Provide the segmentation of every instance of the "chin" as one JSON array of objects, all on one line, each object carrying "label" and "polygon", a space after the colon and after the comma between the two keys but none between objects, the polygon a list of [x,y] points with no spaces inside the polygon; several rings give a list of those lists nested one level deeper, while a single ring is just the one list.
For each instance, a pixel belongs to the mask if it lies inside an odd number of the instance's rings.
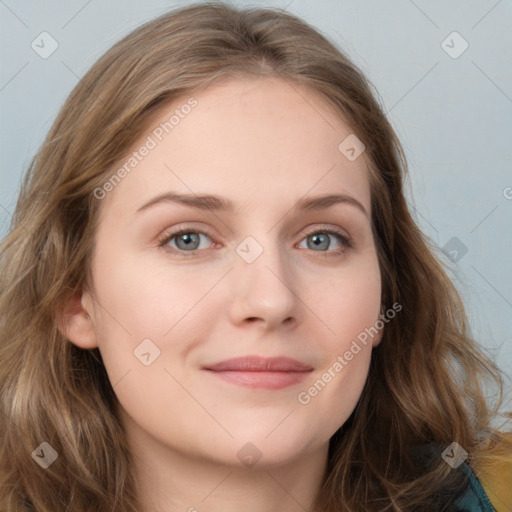
[{"label": "chin", "polygon": [[[231,444],[236,446],[235,455],[237,459],[237,465],[244,465],[246,457],[254,459],[258,459],[256,463],[258,467],[269,466],[275,466],[290,463],[308,451],[319,445],[318,438],[312,438],[311,433],[302,429],[295,431],[288,426],[281,425],[273,433],[272,431],[276,426],[275,424],[269,429],[253,429],[235,437]],[[283,430],[278,433],[279,428]]]}]

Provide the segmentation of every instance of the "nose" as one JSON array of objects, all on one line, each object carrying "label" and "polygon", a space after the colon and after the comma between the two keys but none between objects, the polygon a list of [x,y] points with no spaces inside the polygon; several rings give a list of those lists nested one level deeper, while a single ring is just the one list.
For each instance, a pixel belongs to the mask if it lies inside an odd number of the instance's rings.
[{"label": "nose", "polygon": [[294,277],[286,256],[275,246],[271,247],[267,244],[256,260],[251,263],[246,262],[243,258],[236,256],[235,268],[231,278],[235,283],[233,287],[234,291],[231,306],[231,320],[236,325],[258,323],[267,331],[278,328],[281,324],[291,326],[299,320],[298,312],[301,302],[293,285],[297,286],[297,281]]}]

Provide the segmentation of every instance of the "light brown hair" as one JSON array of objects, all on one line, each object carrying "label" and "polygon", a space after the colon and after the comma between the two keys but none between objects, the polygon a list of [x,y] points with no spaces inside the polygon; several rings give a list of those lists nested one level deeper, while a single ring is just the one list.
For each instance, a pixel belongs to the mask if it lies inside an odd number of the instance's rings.
[{"label": "light brown hair", "polygon": [[[387,307],[396,302],[403,306],[399,316],[385,327],[381,344],[373,350],[368,379],[354,412],[331,440],[325,481],[318,497],[318,511],[446,511],[451,497],[467,483],[461,472],[450,468],[441,457],[442,450],[455,440],[469,453],[468,463],[476,468],[483,457],[498,456],[512,446],[511,440],[491,424],[501,403],[503,374],[471,337],[462,300],[448,276],[434,244],[421,232],[411,215],[402,190],[408,168],[402,147],[361,71],[330,41],[300,19],[276,9],[240,9],[219,3],[202,3],[178,9],[140,27],[111,48],[84,77],[69,96],[24,178],[9,234],[2,241],[0,256],[0,376],[1,406],[0,483],[3,509],[9,512],[88,512],[129,512],[140,510],[128,447],[116,411],[118,403],[97,349],[83,350],[70,343],[59,331],[57,317],[69,297],[92,285],[90,263],[100,204],[92,192],[105,183],[119,159],[131,148],[157,110],[176,97],[194,92],[222,77],[274,76],[320,93],[365,145],[370,164],[372,224],[382,278],[382,303]],[[59,458],[44,471],[31,458],[31,453],[44,440],[58,452]],[[499,392],[494,409],[484,398],[483,383],[493,383]],[[421,455],[418,447],[431,447],[430,458]]]}]

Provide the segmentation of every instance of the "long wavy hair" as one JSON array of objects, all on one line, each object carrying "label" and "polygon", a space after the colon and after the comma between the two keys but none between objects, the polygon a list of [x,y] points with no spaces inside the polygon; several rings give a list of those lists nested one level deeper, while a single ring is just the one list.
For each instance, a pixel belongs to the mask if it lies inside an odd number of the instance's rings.
[{"label": "long wavy hair", "polygon": [[[226,77],[277,77],[319,93],[365,145],[369,160],[372,224],[382,279],[382,302],[386,307],[397,302],[403,307],[396,319],[387,323],[380,345],[373,349],[368,378],[357,405],[350,417],[331,439],[324,481],[317,497],[317,511],[447,511],[451,500],[468,483],[464,473],[445,464],[440,454],[454,440],[469,453],[468,463],[476,468],[485,457],[504,458],[512,445],[509,434],[492,423],[500,414],[504,374],[471,337],[462,300],[448,276],[448,265],[430,240],[421,232],[410,213],[404,194],[407,165],[404,152],[377,99],[373,86],[356,67],[333,43],[302,20],[278,9],[238,9],[222,3],[209,2],[180,7],[136,29],[102,56],[72,91],[25,175],[10,228],[0,247],[0,353],[1,427],[0,460],[1,508],[8,512],[133,512],[141,510],[127,442],[117,414],[118,402],[97,349],[84,350],[70,343],[58,328],[58,315],[69,297],[92,285],[90,265],[100,203],[93,194],[112,173],[113,166],[129,151],[162,105]],[[45,441],[58,453],[58,458],[44,470],[30,456]],[[484,388],[490,382],[498,390],[494,406],[486,399]]]}]

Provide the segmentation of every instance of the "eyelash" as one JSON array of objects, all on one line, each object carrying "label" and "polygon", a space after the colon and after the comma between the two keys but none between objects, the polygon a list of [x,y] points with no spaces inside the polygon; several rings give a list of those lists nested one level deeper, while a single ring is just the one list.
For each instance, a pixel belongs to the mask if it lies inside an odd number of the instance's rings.
[{"label": "eyelash", "polygon": [[[319,228],[311,229],[306,233],[301,241],[311,235],[320,233],[338,236],[343,247],[341,249],[326,251],[318,251],[320,257],[331,257],[340,256],[353,247],[352,239],[341,232],[341,231],[331,227]],[[173,232],[164,234],[163,237],[159,239],[158,246],[168,253],[182,255],[186,257],[195,255],[199,252],[203,251],[203,249],[197,249],[193,251],[184,251],[177,249],[171,248],[167,245],[173,238],[183,234],[188,234],[192,233],[205,235],[211,239],[211,235],[206,232],[192,228],[189,228],[185,227]]]}]

